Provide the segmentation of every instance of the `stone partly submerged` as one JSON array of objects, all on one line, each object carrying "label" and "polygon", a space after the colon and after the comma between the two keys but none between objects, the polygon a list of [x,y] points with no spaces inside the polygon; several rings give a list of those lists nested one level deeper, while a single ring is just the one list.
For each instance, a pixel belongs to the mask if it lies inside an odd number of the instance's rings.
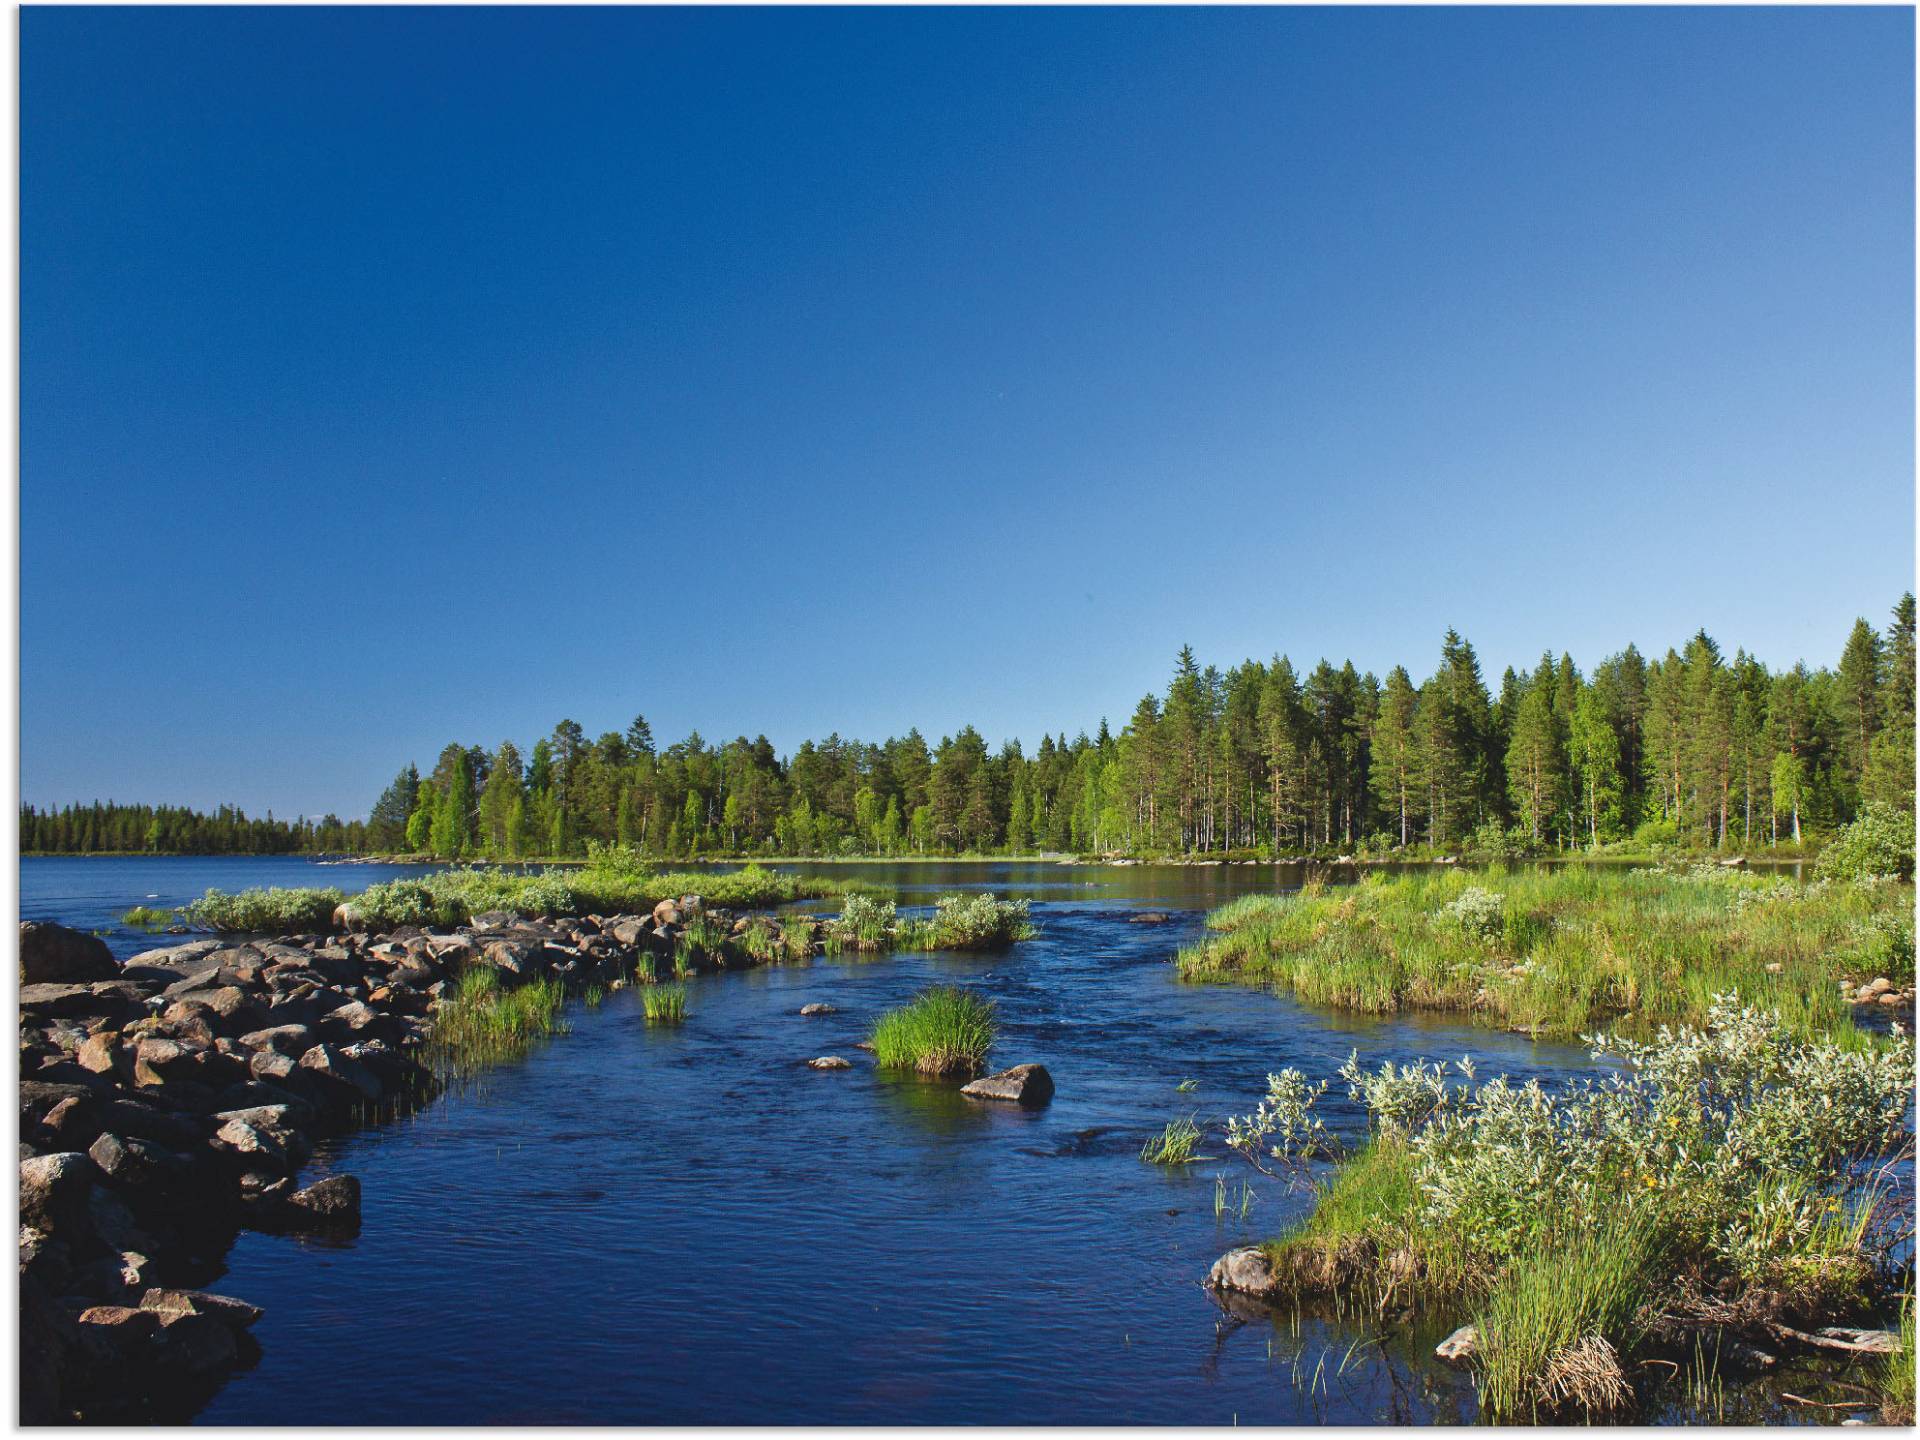
[{"label": "stone partly submerged", "polygon": [[[149,1423],[187,1419],[253,1351],[254,1306],[193,1288],[216,1280],[237,1231],[349,1231],[360,1223],[360,1182],[348,1174],[299,1183],[317,1138],[382,1119],[430,1096],[438,1081],[430,1047],[437,1012],[452,999],[464,971],[491,968],[504,988],[539,980],[604,987],[633,973],[641,956],[681,957],[701,971],[741,959],[680,946],[679,919],[708,913],[698,897],[682,897],[643,916],[530,919],[494,912],[460,927],[196,940],[146,952],[120,965],[98,938],[42,921],[21,924],[20,1053],[20,1423]],[[349,905],[339,923],[361,924]]]},{"label": "stone partly submerged", "polygon": [[1048,1104],[1055,1092],[1054,1081],[1044,1065],[1029,1063],[1019,1065],[973,1081],[961,1087],[961,1094],[977,1099],[998,1101],[1033,1107]]}]

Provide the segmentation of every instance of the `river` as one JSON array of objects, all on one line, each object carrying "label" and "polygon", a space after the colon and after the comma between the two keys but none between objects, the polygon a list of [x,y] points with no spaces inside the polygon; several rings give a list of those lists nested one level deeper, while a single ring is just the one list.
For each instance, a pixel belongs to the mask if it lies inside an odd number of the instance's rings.
[{"label": "river", "polygon": [[[962,887],[1030,897],[1039,937],[1002,955],[835,960],[694,979],[683,1028],[647,1028],[630,991],[568,1007],[569,1033],[403,1120],[324,1144],[312,1172],[350,1171],[364,1182],[363,1229],[345,1242],[241,1234],[215,1287],[263,1306],[258,1364],[235,1375],[197,1418],[246,1424],[1353,1423],[1471,1420],[1472,1383],[1428,1360],[1433,1333],[1376,1336],[1363,1327],[1292,1316],[1241,1324],[1223,1314],[1199,1283],[1222,1250],[1275,1232],[1311,1205],[1311,1194],[1258,1174],[1214,1141],[1205,1160],[1174,1171],[1141,1162],[1140,1144],[1177,1116],[1212,1120],[1253,1109],[1269,1072],[1286,1065],[1327,1076],[1356,1048],[1366,1062],[1474,1055],[1483,1074],[1560,1075],[1588,1063],[1581,1051],[1466,1024],[1325,1014],[1268,993],[1178,983],[1168,962],[1212,904],[1298,879],[1279,867],[1082,867],[1013,863],[834,867],[897,888],[907,904]],[[879,1074],[856,1044],[873,1016],[933,981],[967,983],[996,1000],[1002,1025],[991,1063],[1044,1062],[1059,1086],[1051,1106],[1031,1112],[965,1100],[953,1086]],[[22,862],[22,914],[103,930],[131,903],[176,904],[213,885],[336,884],[351,892],[400,868],[319,865],[299,859],[27,859]],[[1322,1105],[1332,1128],[1357,1135],[1362,1117],[1336,1085]],[[853,1059],[851,1071],[812,1072],[803,1061],[827,1053]],[[108,934],[121,955],[159,943],[144,934]],[[821,1018],[796,1013],[811,1000],[838,1007]]]}]

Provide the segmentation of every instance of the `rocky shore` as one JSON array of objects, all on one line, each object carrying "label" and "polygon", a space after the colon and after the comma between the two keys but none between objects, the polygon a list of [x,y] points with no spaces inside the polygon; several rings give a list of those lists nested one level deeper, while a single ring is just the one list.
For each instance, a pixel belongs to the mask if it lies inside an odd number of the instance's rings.
[{"label": "rocky shore", "polygon": [[458,927],[365,934],[344,905],[330,934],[195,940],[116,961],[101,940],[54,924],[20,925],[20,1423],[134,1423],[187,1419],[255,1349],[247,1331],[262,1312],[242,1300],[208,1293],[238,1232],[351,1231],[359,1226],[360,1186],[352,1175],[302,1176],[317,1139],[397,1114],[431,1096],[438,1083],[433,1022],[466,969],[488,967],[508,986],[549,979],[573,987],[622,984],[643,956],[674,956],[705,970],[747,961],[737,947],[682,947],[686,921],[698,918],[702,935],[738,933],[749,923],[684,896],[643,915],[532,920],[494,911]]}]

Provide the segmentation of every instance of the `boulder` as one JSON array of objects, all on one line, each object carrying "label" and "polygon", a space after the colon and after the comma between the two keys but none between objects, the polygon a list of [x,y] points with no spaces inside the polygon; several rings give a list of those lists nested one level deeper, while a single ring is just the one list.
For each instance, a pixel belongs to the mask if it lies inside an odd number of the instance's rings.
[{"label": "boulder", "polygon": [[657,903],[652,912],[653,921],[656,928],[680,924],[681,912],[674,899],[663,899]]},{"label": "boulder", "polygon": [[803,1016],[813,1016],[836,1013],[836,1007],[830,1004],[822,1002],[812,1002],[802,1006],[798,1013]]},{"label": "boulder", "polygon": [[1455,1369],[1466,1369],[1479,1352],[1479,1334],[1476,1324],[1467,1324],[1455,1330],[1437,1345],[1434,1352],[1437,1359]]},{"label": "boulder", "polygon": [[91,1035],[80,1046],[74,1054],[74,1062],[93,1073],[109,1076],[116,1071],[120,1048],[117,1036],[111,1033],[104,1032]]},{"label": "boulder", "polygon": [[977,1099],[1007,1102],[1027,1106],[1041,1106],[1050,1101],[1055,1092],[1054,1082],[1044,1064],[1026,1063],[972,1081],[961,1088],[961,1094]]},{"label": "boulder", "polygon": [[49,1236],[72,1242],[80,1234],[91,1229],[89,1203],[95,1169],[88,1157],[77,1152],[59,1152],[20,1161],[19,1223]]},{"label": "boulder", "polygon": [[310,1082],[316,1082],[335,1101],[378,1101],[382,1092],[381,1083],[364,1065],[330,1045],[323,1043],[312,1047],[300,1059],[299,1068],[307,1073]]},{"label": "boulder", "polygon": [[146,1292],[141,1301],[141,1308],[162,1315],[192,1314],[212,1316],[238,1328],[250,1328],[264,1313],[260,1308],[238,1299],[197,1290],[167,1289],[156,1288]]},{"label": "boulder", "polygon": [[200,1077],[203,1073],[205,1050],[169,1038],[141,1038],[136,1044],[133,1072],[135,1085],[147,1087],[161,1086]]},{"label": "boulder", "polygon": [[809,1067],[818,1070],[842,1070],[852,1068],[851,1062],[842,1057],[831,1055],[814,1058],[807,1062]]},{"label": "boulder", "polygon": [[52,922],[24,921],[20,924],[19,980],[23,986],[47,983],[84,983],[118,978],[120,970],[105,942],[97,937]]},{"label": "boulder", "polygon": [[356,1226],[360,1220],[361,1190],[359,1179],[351,1175],[335,1175],[319,1180],[289,1196],[286,1202],[289,1222],[309,1221],[321,1226]]},{"label": "boulder", "polygon": [[79,1017],[104,1017],[119,1022],[145,1014],[144,999],[137,988],[127,982],[115,981],[23,984],[17,994],[21,1016],[42,1022]]},{"label": "boulder", "polygon": [[1260,1247],[1246,1246],[1230,1250],[1216,1261],[1208,1274],[1206,1285],[1210,1289],[1264,1298],[1278,1294],[1279,1286],[1268,1256]]}]

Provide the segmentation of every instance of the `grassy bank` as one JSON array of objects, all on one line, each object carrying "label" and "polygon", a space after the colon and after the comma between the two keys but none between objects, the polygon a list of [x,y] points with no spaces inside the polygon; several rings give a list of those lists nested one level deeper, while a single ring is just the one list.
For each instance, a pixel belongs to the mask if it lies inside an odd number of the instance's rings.
[{"label": "grassy bank", "polygon": [[1851,1012],[1838,983],[1883,977],[1904,988],[1914,976],[1913,886],[1894,880],[1792,882],[1718,867],[1616,871],[1558,866],[1471,874],[1452,870],[1369,877],[1351,886],[1308,886],[1296,895],[1243,897],[1207,917],[1212,936],[1178,954],[1178,973],[1189,981],[1242,983],[1281,988],[1311,1003],[1372,1013],[1418,1009],[1466,1012],[1545,1035],[1575,1036],[1628,1015],[1643,1024],[1702,1020],[1716,994],[1736,989],[1779,1011],[1796,1033],[1850,1030]]},{"label": "grassy bank", "polygon": [[[1352,1059],[1340,1074],[1372,1117],[1369,1142],[1322,1184],[1314,1212],[1264,1249],[1281,1298],[1324,1298],[1382,1313],[1416,1310],[1477,1326],[1481,1403],[1488,1418],[1513,1421],[1623,1413],[1651,1372],[1628,1362],[1652,1344],[1670,1348],[1726,1330],[1772,1343],[1776,1324],[1805,1328],[1884,1319],[1911,1278],[1897,1251],[1914,1213],[1912,1182],[1892,1174],[1891,1163],[1911,1153],[1912,1043],[1903,1037],[1866,1052],[1794,1037],[1778,1018],[1722,997],[1702,1028],[1682,1027],[1645,1044],[1617,1034],[1595,1042],[1595,1054],[1620,1066],[1607,1080],[1574,1082],[1558,1092],[1424,1064],[1366,1072]],[[1267,1107],[1229,1127],[1230,1143],[1263,1154],[1276,1125]],[[1910,1364],[1903,1396],[1889,1379],[1891,1404],[1911,1403]]]}]

